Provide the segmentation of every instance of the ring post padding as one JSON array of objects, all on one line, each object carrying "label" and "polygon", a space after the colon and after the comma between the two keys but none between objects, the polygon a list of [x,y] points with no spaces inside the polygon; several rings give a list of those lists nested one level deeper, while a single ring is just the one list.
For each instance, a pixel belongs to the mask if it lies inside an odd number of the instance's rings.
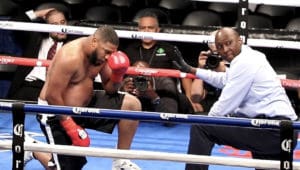
[{"label": "ring post padding", "polygon": [[24,104],[22,103],[14,103],[12,104],[13,122],[13,139],[12,146],[13,160],[12,158],[13,164],[13,170],[23,170],[24,164],[24,129],[25,119]]},{"label": "ring post padding", "polygon": [[239,0],[238,9],[238,24],[239,22],[238,26],[238,30],[242,39],[244,44],[247,44],[248,34],[248,10],[249,12],[248,5],[249,5],[248,0]]},{"label": "ring post padding", "polygon": [[293,142],[294,130],[291,121],[284,120],[280,122],[280,146],[281,150],[280,157],[280,169],[283,170],[292,170],[293,168],[293,148],[294,140]]}]

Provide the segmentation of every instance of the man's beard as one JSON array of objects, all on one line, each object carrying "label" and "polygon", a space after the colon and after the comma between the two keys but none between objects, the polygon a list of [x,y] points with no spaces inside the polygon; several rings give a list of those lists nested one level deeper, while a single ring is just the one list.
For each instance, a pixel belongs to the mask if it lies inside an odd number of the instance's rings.
[{"label": "man's beard", "polygon": [[95,49],[89,57],[89,60],[90,64],[95,65],[93,66],[98,66],[105,62],[105,60],[104,59],[100,60],[96,57],[98,57],[98,54],[96,50]]},{"label": "man's beard", "polygon": [[64,42],[62,41],[66,40],[66,36],[62,37],[56,36],[50,34],[50,36],[54,41],[59,42]]}]

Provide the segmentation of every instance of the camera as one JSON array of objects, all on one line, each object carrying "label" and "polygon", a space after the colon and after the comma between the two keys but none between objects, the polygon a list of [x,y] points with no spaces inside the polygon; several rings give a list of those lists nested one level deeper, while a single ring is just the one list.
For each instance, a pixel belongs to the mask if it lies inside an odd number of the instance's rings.
[{"label": "camera", "polygon": [[148,87],[148,81],[147,77],[141,76],[137,76],[133,77],[133,83],[137,90],[142,91],[146,91]]},{"label": "camera", "polygon": [[205,68],[209,69],[213,69],[217,68],[222,60],[222,59],[219,55],[218,53],[213,53],[209,55],[208,56],[205,64]]}]

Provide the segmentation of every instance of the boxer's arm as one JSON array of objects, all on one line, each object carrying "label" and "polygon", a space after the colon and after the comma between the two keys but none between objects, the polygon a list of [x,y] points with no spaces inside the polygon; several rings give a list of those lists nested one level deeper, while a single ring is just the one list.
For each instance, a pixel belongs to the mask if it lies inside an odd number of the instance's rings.
[{"label": "boxer's arm", "polygon": [[113,82],[110,80],[111,70],[107,64],[106,64],[100,72],[102,82],[102,86],[105,91],[110,94],[116,93],[118,91],[122,84],[121,83],[117,83]]},{"label": "boxer's arm", "polygon": [[[45,98],[49,104],[56,105],[65,105],[63,95],[67,90],[71,81],[72,77],[76,72],[78,67],[76,66],[80,65],[80,61],[75,57],[71,56],[68,52],[68,56],[66,56],[66,52],[59,51],[52,62],[50,68],[48,69],[47,82],[47,89]],[[72,116],[62,115],[60,117],[60,123],[67,133],[71,140],[73,145],[80,146],[89,146],[90,142],[90,139],[87,132],[81,127],[77,125],[71,117]]]},{"label": "boxer's arm", "polygon": [[[63,55],[66,53],[64,52],[58,51],[55,56],[48,70],[46,78],[47,89],[46,91],[45,98],[49,104],[54,105],[65,105],[65,103],[63,99],[63,95],[67,89],[73,75],[76,71],[76,65],[78,65],[78,61],[77,61],[73,58],[75,57]],[[64,50],[64,47],[61,49]]]}]

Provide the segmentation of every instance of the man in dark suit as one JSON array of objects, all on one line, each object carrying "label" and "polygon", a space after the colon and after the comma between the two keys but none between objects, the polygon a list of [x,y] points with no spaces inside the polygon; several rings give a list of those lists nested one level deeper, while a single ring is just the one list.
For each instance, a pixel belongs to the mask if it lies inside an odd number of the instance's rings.
[{"label": "man in dark suit", "polygon": [[[47,59],[52,59],[48,57],[53,57],[53,55],[67,40],[67,35],[60,33],[42,33],[38,32],[18,31],[14,32],[15,39],[18,45],[22,48],[23,52],[22,57],[30,58]],[[8,93],[8,98],[12,99],[25,100],[37,101],[38,96],[43,85],[45,80],[46,72],[46,67],[38,67],[18,66],[17,68]],[[65,25],[67,24],[67,20],[63,12],[57,10],[52,8],[35,11],[22,12],[11,20],[17,21],[28,22],[36,21],[38,19],[43,19],[47,24]]]}]

